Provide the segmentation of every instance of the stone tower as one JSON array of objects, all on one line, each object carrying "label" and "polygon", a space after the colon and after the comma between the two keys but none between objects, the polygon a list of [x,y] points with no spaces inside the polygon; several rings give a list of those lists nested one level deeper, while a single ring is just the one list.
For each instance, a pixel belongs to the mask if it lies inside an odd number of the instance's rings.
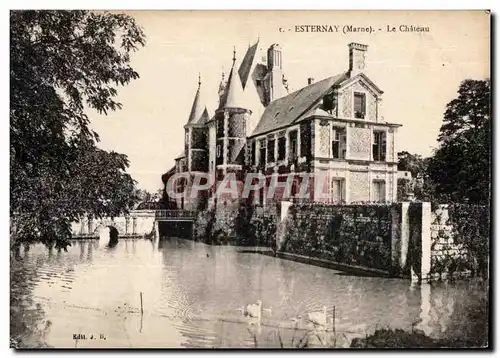
[{"label": "stone tower", "polygon": [[252,112],[247,106],[241,81],[236,64],[236,59],[234,54],[232,67],[228,77],[227,84],[220,100],[220,104],[215,114],[216,126],[216,177],[217,181],[221,181],[228,173],[234,173],[237,180],[241,180],[241,176],[245,160],[245,153],[247,133],[247,123]]},{"label": "stone tower", "polygon": [[198,87],[193,103],[188,121],[184,127],[185,129],[185,149],[188,171],[191,172],[206,172],[208,169],[208,151],[207,130],[206,123],[209,119],[207,108],[201,96],[201,78],[199,78]]}]

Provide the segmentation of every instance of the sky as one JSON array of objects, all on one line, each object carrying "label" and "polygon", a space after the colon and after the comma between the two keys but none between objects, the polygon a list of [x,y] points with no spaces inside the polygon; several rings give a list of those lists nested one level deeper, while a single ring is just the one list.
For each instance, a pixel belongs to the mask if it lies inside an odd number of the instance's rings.
[{"label": "sky", "polygon": [[[161,176],[174,165],[174,159],[183,149],[184,125],[188,119],[200,75],[202,84],[202,94],[211,116],[216,108],[218,99],[217,94],[222,72],[227,75],[231,67],[234,45],[237,59],[241,61],[249,45],[259,40],[264,53],[271,44],[278,43],[282,47],[283,70],[289,84],[291,92],[307,85],[307,77],[313,77],[316,81],[348,70],[348,44],[353,41],[368,45],[365,72],[375,84],[384,91],[382,114],[386,121],[403,125],[398,131],[398,149],[429,156],[437,145],[437,138],[446,104],[456,96],[460,82],[467,78],[484,79],[490,76],[490,38],[489,15],[482,11],[223,11],[130,11],[129,13],[144,30],[147,37],[146,46],[132,55],[131,64],[141,78],[118,90],[118,100],[123,104],[123,108],[106,116],[90,112],[91,125],[100,135],[102,148],[127,154],[131,163],[129,171],[140,187],[153,192],[162,187]],[[339,33],[295,32],[295,25],[324,25],[339,26]],[[384,30],[401,25],[426,26],[431,30],[427,33],[389,32]],[[342,33],[343,25],[370,27],[376,32],[368,33]]]}]

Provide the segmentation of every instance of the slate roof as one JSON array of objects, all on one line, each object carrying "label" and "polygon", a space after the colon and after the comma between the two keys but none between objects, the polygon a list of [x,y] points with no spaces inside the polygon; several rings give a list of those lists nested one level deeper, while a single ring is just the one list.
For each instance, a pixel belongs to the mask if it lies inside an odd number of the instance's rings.
[{"label": "slate roof", "polygon": [[206,106],[203,102],[201,95],[201,84],[200,84],[196,93],[193,103],[189,118],[186,125],[200,124],[204,124],[209,118],[208,112]]},{"label": "slate roof", "polygon": [[314,83],[310,85],[272,102],[267,106],[260,121],[251,135],[254,136],[286,127],[292,124],[297,120],[304,119],[303,115],[313,107],[315,103],[323,97],[333,85],[338,85],[348,79],[348,75],[344,72],[335,76],[330,77]]},{"label": "slate roof", "polygon": [[243,59],[238,71],[241,81],[243,89],[245,89],[250,73],[252,66],[257,50],[259,42],[257,41],[253,46],[249,47]]},{"label": "slate roof", "polygon": [[239,75],[236,71],[236,66],[234,63],[229,76],[227,85],[223,96],[223,100],[221,104],[221,108],[246,108],[244,98],[243,89]]}]

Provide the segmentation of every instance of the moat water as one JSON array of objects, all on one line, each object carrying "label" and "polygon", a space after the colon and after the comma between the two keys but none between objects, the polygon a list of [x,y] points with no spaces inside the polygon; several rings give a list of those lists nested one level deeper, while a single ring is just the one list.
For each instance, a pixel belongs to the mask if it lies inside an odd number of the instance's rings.
[{"label": "moat water", "polygon": [[[67,252],[48,249],[41,245],[32,246],[11,260],[11,335],[20,338],[24,345],[67,348],[108,347],[132,348],[219,347],[295,347],[308,340],[310,346],[348,346],[351,338],[364,336],[380,328],[421,329],[434,338],[483,338],[487,333],[487,289],[484,283],[473,281],[427,285],[411,285],[408,280],[361,276],[276,258],[244,248],[210,245],[174,238],[162,242],[159,248],[148,240],[121,240],[115,248],[107,248],[104,241],[74,241]],[[328,327],[318,333],[303,318],[313,311],[321,311],[327,306]],[[248,320],[238,309],[261,299],[264,309],[260,325]],[[335,326],[332,321],[335,306]]]}]

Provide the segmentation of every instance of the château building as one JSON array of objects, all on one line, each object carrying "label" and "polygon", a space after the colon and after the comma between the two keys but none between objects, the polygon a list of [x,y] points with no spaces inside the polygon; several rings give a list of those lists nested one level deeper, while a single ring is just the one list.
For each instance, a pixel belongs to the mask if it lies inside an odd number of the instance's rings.
[{"label": "ch\u00e2teau building", "polygon": [[[185,125],[185,146],[175,160],[175,166],[161,178],[165,185],[173,173],[188,173],[183,180],[176,181],[176,191],[188,190],[196,173],[209,173],[219,184],[228,173],[233,173],[237,179],[240,190],[246,172],[261,172],[267,177],[266,186],[252,195],[250,202],[266,206],[271,201],[280,200],[280,192],[267,199],[267,191],[271,180],[283,180],[291,174],[295,176],[292,196],[297,194],[297,189],[301,182],[300,173],[310,173],[314,178],[309,181],[310,191],[310,200],[344,203],[365,202],[391,202],[397,200],[397,183],[398,177],[396,135],[399,124],[386,122],[381,115],[382,90],[365,74],[367,45],[352,43],[348,45],[348,69],[344,72],[316,81],[309,77],[306,86],[289,94],[284,70],[283,51],[277,43],[267,49],[267,56],[260,56],[260,42],[249,47],[240,64],[233,58],[233,65],[227,79],[223,76],[219,89],[219,102],[214,114],[209,113],[203,99],[203,87],[200,80],[191,111]],[[178,208],[199,209],[215,205],[232,205],[227,200],[215,199],[216,184],[214,189],[193,198],[178,199],[176,203]],[[328,195],[320,198],[313,181],[319,174],[325,175]]]}]

